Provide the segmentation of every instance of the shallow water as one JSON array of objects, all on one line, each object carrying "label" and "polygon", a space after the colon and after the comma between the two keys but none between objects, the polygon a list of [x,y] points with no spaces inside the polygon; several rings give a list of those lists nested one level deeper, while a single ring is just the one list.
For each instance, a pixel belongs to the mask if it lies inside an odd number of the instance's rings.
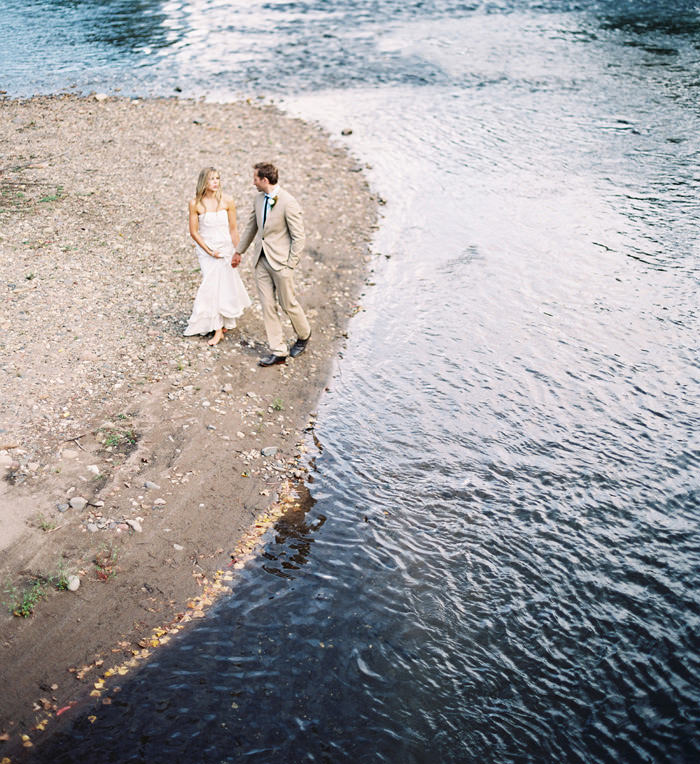
[{"label": "shallow water", "polygon": [[19,4],[0,0],[18,29],[27,30],[32,11],[61,22],[61,39],[47,26],[46,43],[56,65],[37,74],[30,54],[2,86],[13,95],[66,88],[109,90],[116,82],[132,94],[173,92],[225,100],[239,93],[272,93],[291,112],[322,123],[368,165],[372,184],[388,202],[375,244],[375,265],[330,388],[319,409],[308,510],[281,523],[264,556],[250,565],[210,616],[141,671],[92,725],[82,719],[44,755],[51,761],[686,762],[700,757],[700,543],[700,464],[697,342],[700,29],[693,4],[436,3],[350,2],[185,3]]}]

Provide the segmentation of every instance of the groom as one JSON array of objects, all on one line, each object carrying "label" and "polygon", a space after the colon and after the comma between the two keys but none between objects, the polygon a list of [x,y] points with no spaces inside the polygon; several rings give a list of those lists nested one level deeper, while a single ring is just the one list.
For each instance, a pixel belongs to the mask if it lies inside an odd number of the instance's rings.
[{"label": "groom", "polygon": [[[254,239],[254,274],[259,297],[262,305],[264,324],[271,353],[259,360],[259,366],[270,366],[285,363],[288,354],[294,358],[304,352],[311,334],[310,325],[294,293],[293,275],[303,250],[305,238],[301,208],[295,198],[278,185],[278,170],[273,164],[258,163],[254,165],[253,183],[258,191],[250,217],[232,259],[232,267],[238,267],[242,255]],[[288,351],[277,309],[277,301],[289,318],[297,337],[296,341]]]}]

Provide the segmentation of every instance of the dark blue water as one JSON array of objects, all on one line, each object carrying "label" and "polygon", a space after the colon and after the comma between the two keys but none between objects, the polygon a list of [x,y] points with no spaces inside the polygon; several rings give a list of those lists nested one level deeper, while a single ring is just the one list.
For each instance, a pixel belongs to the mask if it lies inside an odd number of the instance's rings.
[{"label": "dark blue water", "polygon": [[243,570],[229,599],[136,675],[92,723],[82,719],[42,750],[46,761],[469,762],[691,762],[700,759],[700,444],[698,287],[700,19],[695,3],[217,2],[16,3],[0,0],[8,31],[1,54],[3,86],[12,96],[74,88],[137,95],[180,93],[224,100],[251,93],[275,97],[288,111],[322,123],[334,134],[353,128],[345,143],[368,165],[372,185],[386,200],[373,272],[329,392],[322,401],[312,450],[309,506],[278,525],[264,556]]}]

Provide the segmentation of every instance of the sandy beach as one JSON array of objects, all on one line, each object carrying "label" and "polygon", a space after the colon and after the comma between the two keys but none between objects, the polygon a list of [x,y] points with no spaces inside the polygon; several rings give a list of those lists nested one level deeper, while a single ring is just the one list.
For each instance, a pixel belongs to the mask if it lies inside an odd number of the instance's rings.
[{"label": "sandy beach", "polygon": [[[203,612],[216,595],[234,585],[236,572],[285,508],[303,503],[305,429],[312,427],[316,403],[328,381],[350,317],[357,311],[371,260],[369,247],[378,205],[356,160],[319,128],[285,116],[270,104],[239,103],[223,105],[189,101],[57,96],[0,102],[0,285],[3,295],[0,319],[0,570],[3,606],[0,612],[0,658],[4,685],[0,700],[0,758],[17,746],[32,747],[48,734],[57,715],[67,719],[89,702],[99,702],[104,675],[126,674]],[[314,329],[307,353],[283,366],[261,369],[256,360],[266,352],[262,322],[249,263],[244,257],[242,276],[254,304],[216,348],[207,347],[206,338],[181,336],[201,277],[187,228],[187,206],[200,168],[212,164],[220,170],[223,188],[238,202],[239,230],[253,203],[252,163],[265,160],[278,165],[282,184],[298,198],[304,211],[308,244],[297,274],[297,292]]]}]

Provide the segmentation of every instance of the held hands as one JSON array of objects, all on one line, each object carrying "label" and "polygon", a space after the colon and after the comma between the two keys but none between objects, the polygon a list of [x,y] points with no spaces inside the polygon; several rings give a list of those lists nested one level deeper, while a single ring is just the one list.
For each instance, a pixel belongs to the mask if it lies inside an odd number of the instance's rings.
[{"label": "held hands", "polygon": [[241,261],[241,257],[240,253],[236,252],[234,252],[231,262],[231,267],[235,268],[239,265]]},{"label": "held hands", "polygon": [[224,257],[217,251],[213,251],[210,256],[216,259],[221,259]]}]

